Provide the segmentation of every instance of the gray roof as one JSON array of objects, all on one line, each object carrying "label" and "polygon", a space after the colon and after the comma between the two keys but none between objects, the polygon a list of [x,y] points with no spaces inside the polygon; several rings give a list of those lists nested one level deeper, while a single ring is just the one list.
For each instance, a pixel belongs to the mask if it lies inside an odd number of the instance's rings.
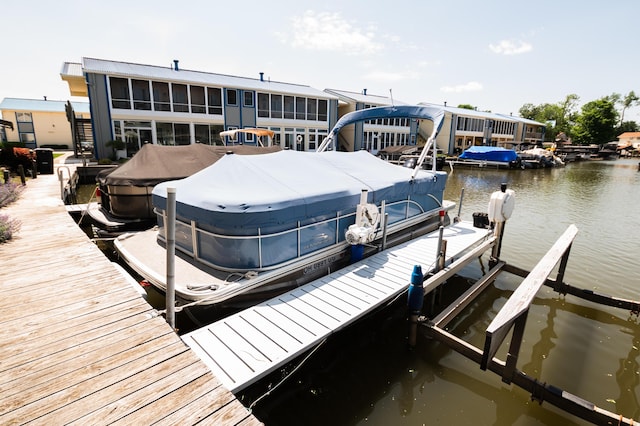
[{"label": "gray roof", "polygon": [[474,110],[462,108],[444,106],[423,102],[418,104],[421,105],[437,106],[452,114],[461,115],[471,117],[491,119],[495,120],[498,119],[504,121],[518,122],[535,125],[545,126],[545,124],[524,118],[510,115],[488,112]]},{"label": "gray roof", "polygon": [[380,106],[405,105],[407,104],[405,102],[399,101],[390,97],[375,95],[332,89],[326,88],[325,92],[332,94],[338,97],[342,100],[344,100]]},{"label": "gray roof", "polygon": [[83,77],[82,65],[81,63],[65,62],[62,67],[60,74],[63,76],[82,77]]},{"label": "gray roof", "polygon": [[241,77],[182,69],[178,67],[179,71],[174,69],[173,63],[165,67],[113,61],[91,58],[82,58],[82,67],[84,72],[89,73],[128,77],[136,77],[155,80],[178,82],[253,90],[265,92],[284,93],[326,99],[338,99],[334,96],[309,86],[273,81],[266,79]]},{"label": "gray roof", "polygon": [[[52,100],[39,100],[31,99],[9,98],[4,98],[0,104],[0,110],[24,111],[31,112],[65,112],[65,107],[66,101]],[[71,103],[76,113],[90,113],[89,102],[78,102],[72,101]]]}]

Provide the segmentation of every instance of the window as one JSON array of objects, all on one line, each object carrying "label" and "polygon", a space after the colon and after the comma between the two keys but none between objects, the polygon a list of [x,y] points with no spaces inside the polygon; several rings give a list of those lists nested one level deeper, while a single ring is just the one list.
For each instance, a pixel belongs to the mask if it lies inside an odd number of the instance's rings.
[{"label": "window", "polygon": [[268,118],[269,116],[269,94],[263,93],[258,93],[258,117],[264,117]]},{"label": "window", "polygon": [[113,77],[109,78],[112,103],[112,107],[115,109],[131,109],[131,105],[129,91],[128,79]]},{"label": "window", "polygon": [[173,132],[173,123],[166,123],[156,122],[156,129],[157,143],[161,145],[175,145],[174,137]]},{"label": "window", "polygon": [[233,89],[226,89],[227,99],[227,105],[236,106],[237,106],[237,90]]},{"label": "window", "polygon": [[131,79],[132,88],[134,105],[134,109],[139,110],[151,110],[151,98],[149,85],[149,81],[143,80]]},{"label": "window", "polygon": [[307,120],[317,121],[317,100],[312,98],[308,98],[310,99],[307,99]]},{"label": "window", "polygon": [[189,112],[189,108],[187,92],[187,86],[182,84],[178,84],[172,83],[173,108],[173,112]]},{"label": "window", "polygon": [[190,139],[189,124],[183,123],[174,123],[175,139],[175,145],[190,145]]},{"label": "window", "polygon": [[253,92],[251,91],[244,91],[243,94],[244,101],[243,102],[244,107],[253,107],[254,105],[254,99]]},{"label": "window", "polygon": [[169,91],[169,87],[168,83],[162,82],[152,82],[154,105],[154,111],[171,111],[170,98]]},{"label": "window", "polygon": [[327,100],[318,100],[318,120],[321,121],[327,121],[328,117],[327,110]]},{"label": "window", "polygon": [[202,114],[206,113],[205,94],[204,87],[200,86],[190,86],[191,104],[191,113],[197,113]]},{"label": "window", "polygon": [[208,113],[211,114],[222,115],[222,97],[220,88],[207,88],[208,102]]},{"label": "window", "polygon": [[282,118],[282,95],[279,95],[271,94],[271,117],[274,118]]},{"label": "window", "polygon": [[284,118],[287,119],[294,119],[295,112],[295,108],[294,97],[292,96],[286,96],[285,94],[284,99]]},{"label": "window", "polygon": [[306,98],[300,97],[296,97],[296,116],[295,118],[299,120],[305,120],[306,116]]},{"label": "window", "polygon": [[19,134],[20,142],[25,143],[27,147],[35,146],[35,135],[33,121],[31,112],[17,112],[16,115],[17,129]]}]

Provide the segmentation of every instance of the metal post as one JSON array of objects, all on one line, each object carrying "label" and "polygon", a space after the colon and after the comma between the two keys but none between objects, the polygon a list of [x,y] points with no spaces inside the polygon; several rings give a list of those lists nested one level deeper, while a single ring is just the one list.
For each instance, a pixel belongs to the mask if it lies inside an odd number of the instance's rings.
[{"label": "metal post", "polygon": [[175,330],[175,232],[176,210],[176,187],[167,187],[167,211],[166,234],[166,319],[170,326]]},{"label": "metal post", "polygon": [[383,229],[381,247],[382,252],[386,249],[387,235],[388,217],[388,213],[385,213],[383,217]]},{"label": "metal post", "polygon": [[464,195],[464,188],[462,188],[461,191],[459,204],[458,209],[458,213],[456,217],[454,218],[454,222],[459,222],[461,219],[461,212]]}]

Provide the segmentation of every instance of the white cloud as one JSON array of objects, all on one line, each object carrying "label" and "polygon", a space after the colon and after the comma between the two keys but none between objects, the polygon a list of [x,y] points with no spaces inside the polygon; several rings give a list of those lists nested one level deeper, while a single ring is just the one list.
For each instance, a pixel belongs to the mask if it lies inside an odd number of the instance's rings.
[{"label": "white cloud", "polygon": [[312,50],[333,51],[356,55],[374,53],[382,49],[383,45],[375,40],[376,36],[373,28],[369,29],[356,28],[338,13],[307,11],[303,15],[292,18],[292,33],[279,33],[280,39],[294,47]]},{"label": "white cloud", "polygon": [[525,53],[531,51],[534,47],[530,44],[520,40],[502,40],[496,45],[490,43],[489,47],[494,53],[498,54],[509,55],[513,55]]},{"label": "white cloud", "polygon": [[483,90],[483,85],[478,82],[472,81],[467,83],[454,86],[444,86],[440,88],[441,91],[447,93],[455,93],[470,92],[479,91]]}]

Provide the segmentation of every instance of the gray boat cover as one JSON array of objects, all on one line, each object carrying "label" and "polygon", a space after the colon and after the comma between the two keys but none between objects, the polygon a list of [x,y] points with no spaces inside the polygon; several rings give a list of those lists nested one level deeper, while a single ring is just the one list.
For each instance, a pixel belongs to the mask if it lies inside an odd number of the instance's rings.
[{"label": "gray boat cover", "polygon": [[228,235],[255,235],[258,229],[262,232],[274,232],[295,227],[299,222],[303,225],[335,216],[339,212],[352,212],[358,203],[362,189],[368,189],[368,202],[379,204],[383,200],[390,202],[410,198],[422,204],[425,209],[437,208],[442,199],[446,181],[446,173],[420,170],[415,179],[411,177],[413,170],[388,163],[364,151],[354,152],[315,152],[282,151],[263,155],[226,155],[214,164],[184,179],[160,183],[152,190],[152,205],[161,210],[166,210],[167,187],[176,188],[176,215],[185,222],[196,221],[200,228]]},{"label": "gray boat cover", "polygon": [[238,145],[234,146],[212,146],[197,143],[189,145],[177,146],[169,146],[150,144],[146,144],[128,161],[115,169],[100,173],[96,179],[101,185],[152,186],[164,181],[183,178],[193,174],[216,162],[228,152],[246,155],[269,153],[282,150],[278,147],[262,147]]}]

